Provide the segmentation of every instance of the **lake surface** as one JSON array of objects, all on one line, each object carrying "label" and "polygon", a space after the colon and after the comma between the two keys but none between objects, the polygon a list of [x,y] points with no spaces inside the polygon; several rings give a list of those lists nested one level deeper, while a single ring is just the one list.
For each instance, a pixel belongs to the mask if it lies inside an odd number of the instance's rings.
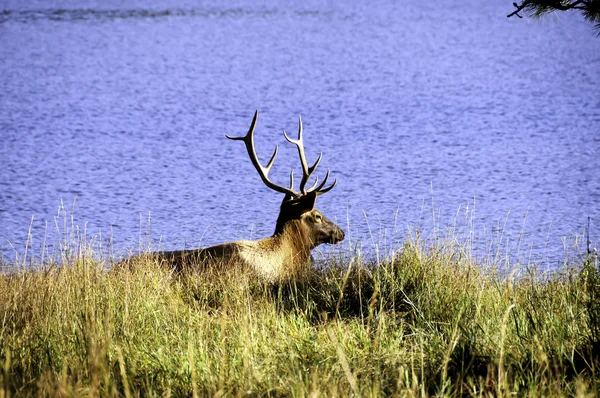
[{"label": "lake surface", "polygon": [[61,240],[77,234],[117,257],[148,242],[165,249],[202,246],[243,238],[258,238],[272,234],[282,196],[263,186],[241,143],[227,140],[224,134],[245,135],[255,110],[261,111],[256,131],[256,149],[265,164],[277,143],[281,147],[271,177],[284,186],[291,166],[300,174],[296,149],[284,140],[282,129],[296,135],[298,114],[303,116],[307,156],[310,163],[322,152],[321,179],[328,167],[339,186],[319,198],[318,207],[348,232],[342,250],[360,248],[365,254],[397,248],[415,230],[427,238],[448,233],[473,241],[478,255],[510,255],[512,261],[553,266],[586,248],[584,235],[590,217],[592,246],[600,239],[600,40],[578,14],[553,15],[541,21],[505,17],[513,8],[510,1],[364,2],[306,1],[5,1],[0,2],[0,258],[6,263],[27,256],[54,255]]}]

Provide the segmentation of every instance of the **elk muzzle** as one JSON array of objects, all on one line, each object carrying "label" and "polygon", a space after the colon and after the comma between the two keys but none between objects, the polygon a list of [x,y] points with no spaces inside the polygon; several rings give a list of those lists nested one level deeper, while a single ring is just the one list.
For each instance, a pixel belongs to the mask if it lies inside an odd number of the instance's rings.
[{"label": "elk muzzle", "polygon": [[336,225],[334,223],[335,228],[334,231],[330,237],[330,240],[326,243],[334,244],[338,243],[344,240],[345,236],[345,234],[343,230]]},{"label": "elk muzzle", "polygon": [[324,217],[321,225],[322,238],[321,241],[323,243],[335,244],[340,242],[344,240],[345,235],[344,231],[335,224],[335,223]]}]

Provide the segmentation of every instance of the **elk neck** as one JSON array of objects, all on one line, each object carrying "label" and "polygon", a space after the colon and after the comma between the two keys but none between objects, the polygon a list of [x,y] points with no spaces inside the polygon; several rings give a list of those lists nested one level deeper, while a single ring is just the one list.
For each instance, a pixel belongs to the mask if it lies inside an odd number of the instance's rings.
[{"label": "elk neck", "polygon": [[276,233],[272,236],[255,242],[252,244],[246,240],[246,249],[240,251],[241,257],[255,269],[260,274],[267,279],[272,280],[278,280],[285,279],[294,275],[309,263],[311,258],[312,241],[308,233],[307,229],[303,224],[301,220],[289,220],[283,227],[281,233]]}]

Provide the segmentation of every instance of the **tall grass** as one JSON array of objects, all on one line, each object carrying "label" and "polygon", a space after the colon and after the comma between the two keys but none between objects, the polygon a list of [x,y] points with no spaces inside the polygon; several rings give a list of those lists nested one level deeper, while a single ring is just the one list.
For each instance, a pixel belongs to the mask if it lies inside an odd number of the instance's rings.
[{"label": "tall grass", "polygon": [[492,266],[475,263],[467,249],[451,239],[434,243],[423,242],[415,235],[392,254],[376,261],[362,259],[359,255],[344,259],[333,258],[306,277],[275,285],[264,284],[247,275],[230,272],[176,275],[143,257],[132,269],[107,271],[109,266],[87,246],[34,271],[23,270],[0,275],[0,396],[204,396],[208,395],[337,396],[507,396],[515,394],[537,396],[592,396],[600,394],[600,276],[595,255],[551,275],[535,271],[499,275]]}]

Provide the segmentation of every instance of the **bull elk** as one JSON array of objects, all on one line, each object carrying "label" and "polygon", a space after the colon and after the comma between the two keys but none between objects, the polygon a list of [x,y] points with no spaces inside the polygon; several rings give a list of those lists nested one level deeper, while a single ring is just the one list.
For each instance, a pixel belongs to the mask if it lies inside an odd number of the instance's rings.
[{"label": "bull elk", "polygon": [[266,167],[260,164],[254,147],[254,133],[258,115],[256,110],[248,132],[244,137],[227,136],[228,139],[243,141],[251,161],[265,185],[274,191],[284,194],[273,235],[260,240],[241,240],[198,249],[156,252],[149,254],[162,263],[171,267],[176,271],[200,269],[209,266],[238,266],[254,272],[264,280],[273,282],[288,279],[306,270],[312,262],[311,250],[324,243],[334,244],[344,240],[344,232],[315,208],[316,198],[335,187],[337,180],[325,188],[330,173],[329,169],[322,182],[318,185],[318,176],[310,188],[305,187],[322,159],[322,152],[310,168],[307,163],[304,150],[302,121],[299,117],[298,139],[292,139],[284,132],[285,139],[297,147],[303,173],[298,191],[294,190],[293,168],[290,174],[290,188],[278,185],[270,180],[268,174],[275,160],[278,150],[277,146]]}]

